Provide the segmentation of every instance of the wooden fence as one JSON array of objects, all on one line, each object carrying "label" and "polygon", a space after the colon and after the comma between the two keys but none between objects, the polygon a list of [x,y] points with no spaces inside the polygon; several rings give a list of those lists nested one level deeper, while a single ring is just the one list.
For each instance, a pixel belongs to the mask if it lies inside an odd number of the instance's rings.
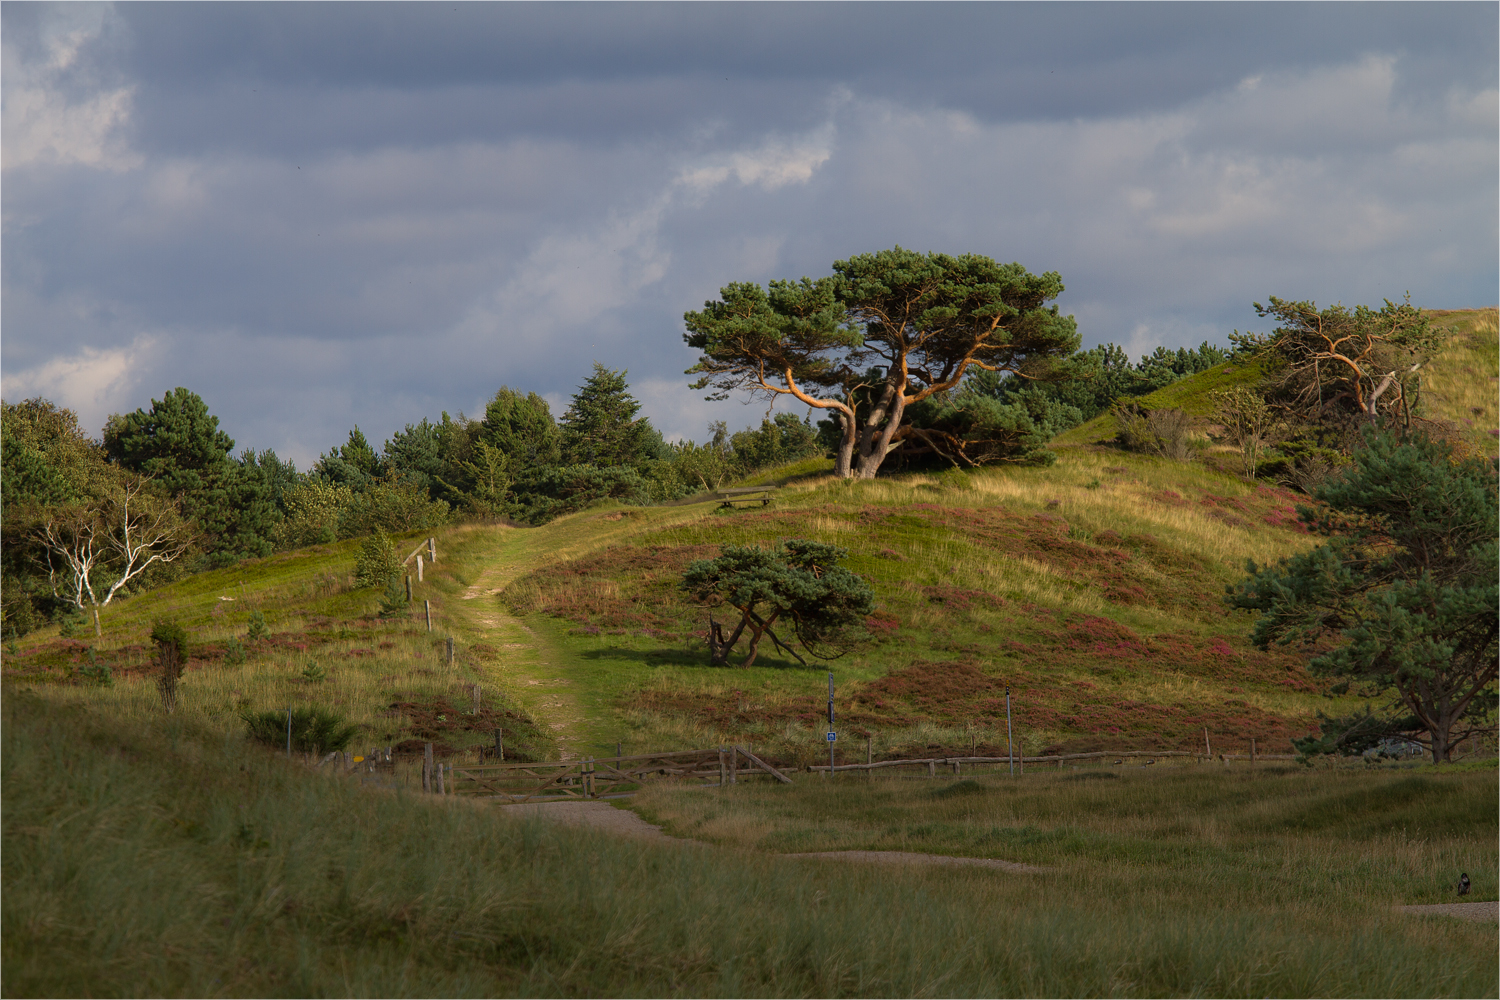
[{"label": "wooden fence", "polygon": [[1228,761],[1233,760],[1296,760],[1295,754],[1220,754],[1211,756],[1191,751],[1135,751],[1113,752],[1094,752],[1045,756],[985,757],[980,756],[902,759],[838,765],[809,765],[808,770],[813,772],[872,771],[885,768],[913,766],[926,767],[929,777],[935,776],[938,767],[951,768],[953,774],[960,774],[964,765],[998,764],[1007,765],[1013,763],[1023,772],[1026,765],[1052,765],[1059,770],[1065,761],[1104,760],[1120,766],[1138,760],[1144,766],[1167,758],[1193,758],[1197,761],[1208,760]]},{"label": "wooden fence", "polygon": [[616,757],[526,763],[454,764],[447,769],[446,780],[439,778],[439,789],[444,793],[496,798],[509,802],[548,801],[597,798],[640,788],[649,782],[667,780],[699,786],[720,786],[734,784],[741,778],[763,774],[783,783],[792,783],[790,778],[743,747],[735,747]]}]

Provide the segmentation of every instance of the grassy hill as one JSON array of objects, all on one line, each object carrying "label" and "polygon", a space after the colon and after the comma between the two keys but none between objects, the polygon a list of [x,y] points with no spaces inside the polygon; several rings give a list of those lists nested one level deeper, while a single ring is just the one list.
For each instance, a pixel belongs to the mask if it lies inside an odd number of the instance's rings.
[{"label": "grassy hill", "polygon": [[[467,524],[437,531],[439,561],[428,568],[411,617],[376,620],[377,593],[351,586],[356,542],[319,546],[198,575],[106,608],[103,637],[44,630],[6,648],[6,679],[136,718],[160,712],[146,635],[156,617],[176,617],[195,643],[179,711],[233,727],[237,713],[309,702],[332,707],[362,726],[362,745],[436,742],[441,753],[491,741],[498,726],[512,755],[539,757],[747,742],[787,764],[822,757],[826,669],[835,673],[843,753],[888,755],[945,750],[1004,751],[1006,688],[1011,692],[1016,740],[1025,751],[1201,747],[1205,729],[1215,751],[1286,752],[1321,711],[1341,715],[1363,703],[1356,692],[1333,698],[1292,653],[1256,651],[1245,640],[1249,620],[1226,611],[1219,598],[1250,561],[1268,562],[1312,544],[1293,514],[1296,494],[1230,474],[1231,462],[1174,462],[1121,452],[1102,443],[1112,433],[1097,419],[1058,438],[1055,467],[900,475],[871,482],[838,482],[818,460],[758,477],[783,484],[776,506],[725,512],[708,503],[654,508],[595,508],[538,528]],[[801,664],[765,648],[753,669],[710,668],[703,643],[708,613],[685,602],[675,586],[683,567],[726,544],[767,543],[793,535],[846,547],[851,567],[871,580],[878,602],[872,646],[831,664]],[[1453,339],[1431,369],[1424,404],[1484,447],[1495,447],[1496,310],[1440,313]],[[1169,386],[1144,402],[1203,412],[1211,390],[1259,376],[1251,367],[1230,364]],[[229,640],[244,639],[251,612],[262,612],[273,632],[237,664]],[[112,668],[113,686],[91,682],[101,664]],[[434,610],[431,633],[420,610],[424,598]],[[456,660],[445,660],[447,638],[455,639]]]},{"label": "grassy hill", "polygon": [[[1450,902],[1457,871],[1472,875],[1475,900],[1496,896],[1495,758],[1442,766],[1107,768],[909,780],[799,777],[792,787],[648,788],[629,805],[693,844],[647,843],[498,814],[486,803],[370,789],[255,746],[237,715],[302,703],[335,709],[362,727],[355,746],[433,744],[446,756],[504,735],[508,758],[531,759],[743,743],[786,765],[822,760],[827,669],[838,680],[839,755],[1004,751],[1007,689],[1022,749],[1198,748],[1206,729],[1215,751],[1285,751],[1317,718],[1362,706],[1358,691],[1333,697],[1294,654],[1257,652],[1219,598],[1250,558],[1262,563],[1310,546],[1284,489],[1235,477],[1231,461],[1170,462],[1114,450],[1098,422],[1061,437],[1056,466],[835,482],[817,460],[757,477],[783,486],[774,507],[721,512],[711,503],[586,510],[537,529],[475,524],[443,528],[409,616],[377,619],[378,592],[353,587],[356,541],[314,547],[187,578],[107,607],[101,636],[46,629],[4,646],[3,851],[0,946],[7,995],[241,995],[1491,995],[1495,981],[1494,926],[1395,913],[1394,904]],[[753,669],[708,667],[702,636],[708,619],[675,589],[683,566],[729,543],[768,543],[792,535],[837,543],[877,592],[874,644],[834,663],[802,665],[765,648]],[[1427,404],[1479,446],[1494,447],[1495,310],[1491,310],[1443,317],[1455,336],[1430,373]],[[776,856],[846,849],[909,851],[1021,861],[1039,872],[866,865]],[[147,634],[165,616],[186,625],[193,648],[173,716],[162,712]],[[1201,407],[1206,391],[1255,373],[1218,370],[1175,384],[1147,404]],[[258,612],[271,634],[252,643],[246,633]]]}]

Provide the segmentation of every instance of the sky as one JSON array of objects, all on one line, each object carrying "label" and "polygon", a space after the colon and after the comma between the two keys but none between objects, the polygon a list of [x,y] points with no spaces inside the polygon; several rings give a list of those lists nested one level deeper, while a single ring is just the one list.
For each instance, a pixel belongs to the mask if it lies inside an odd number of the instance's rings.
[{"label": "sky", "polygon": [[1500,119],[1497,3],[1101,4],[158,3],[7,3],[0,8],[0,388],[8,401],[40,395],[75,410],[89,432],[181,385],[200,394],[241,448],[272,449],[305,469],[357,425],[377,444],[422,417],[477,415],[501,385],[542,394],[558,416],[595,362],[626,371],[643,411],[668,438],[705,440],[707,423],[758,424],[765,404],[706,401],[691,388],[682,318],[731,282],[828,275],[835,260],[892,247],[986,256],[1060,274],[1085,347],[1112,341],[1136,355],[1265,328],[1251,305],[1270,297],[1378,305],[1388,298],[1440,309],[1494,305],[1500,297]]}]

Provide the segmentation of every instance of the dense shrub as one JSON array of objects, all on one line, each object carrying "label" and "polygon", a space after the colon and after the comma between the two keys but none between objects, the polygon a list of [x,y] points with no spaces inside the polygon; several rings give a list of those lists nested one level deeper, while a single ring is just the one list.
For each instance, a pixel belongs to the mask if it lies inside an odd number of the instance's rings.
[{"label": "dense shrub", "polygon": [[1118,405],[1115,412],[1118,428],[1116,442],[1127,450],[1153,454],[1173,460],[1185,460],[1191,455],[1190,433],[1192,420],[1182,409],[1170,408],[1151,410],[1133,402]]},{"label": "dense shrub", "polygon": [[287,711],[274,710],[243,714],[241,718],[246,723],[250,736],[273,747],[286,748],[289,731],[293,751],[308,753],[324,753],[347,750],[360,730],[357,725],[348,723],[340,716],[330,710],[315,706],[300,706],[290,710],[290,724]]},{"label": "dense shrub", "polygon": [[356,587],[382,586],[401,573],[402,563],[389,537],[382,532],[376,532],[369,536],[362,545],[355,566]]}]

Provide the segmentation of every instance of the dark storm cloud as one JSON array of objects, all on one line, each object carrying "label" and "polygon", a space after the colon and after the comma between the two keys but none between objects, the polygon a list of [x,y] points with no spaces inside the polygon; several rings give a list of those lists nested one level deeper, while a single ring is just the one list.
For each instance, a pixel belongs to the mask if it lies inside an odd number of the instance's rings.
[{"label": "dark storm cloud", "polygon": [[1420,304],[1456,306],[1493,302],[1496,277],[1496,7],[1492,5],[559,4],[131,4],[115,8],[5,4],[4,366],[6,396],[43,392],[79,409],[89,426],[181,383],[200,391],[242,445],[273,446],[306,462],[359,423],[376,441],[419,417],[478,407],[502,382],[544,393],[560,408],[594,360],[627,369],[647,411],[668,434],[700,435],[706,419],[759,420],[759,410],[707,405],[686,387],[680,317],[728,281],[824,274],[835,259],[900,243],[921,250],[973,251],[1062,273],[1087,343],[1196,344],[1252,322],[1248,302],[1273,294],[1355,302],[1411,291]]}]

